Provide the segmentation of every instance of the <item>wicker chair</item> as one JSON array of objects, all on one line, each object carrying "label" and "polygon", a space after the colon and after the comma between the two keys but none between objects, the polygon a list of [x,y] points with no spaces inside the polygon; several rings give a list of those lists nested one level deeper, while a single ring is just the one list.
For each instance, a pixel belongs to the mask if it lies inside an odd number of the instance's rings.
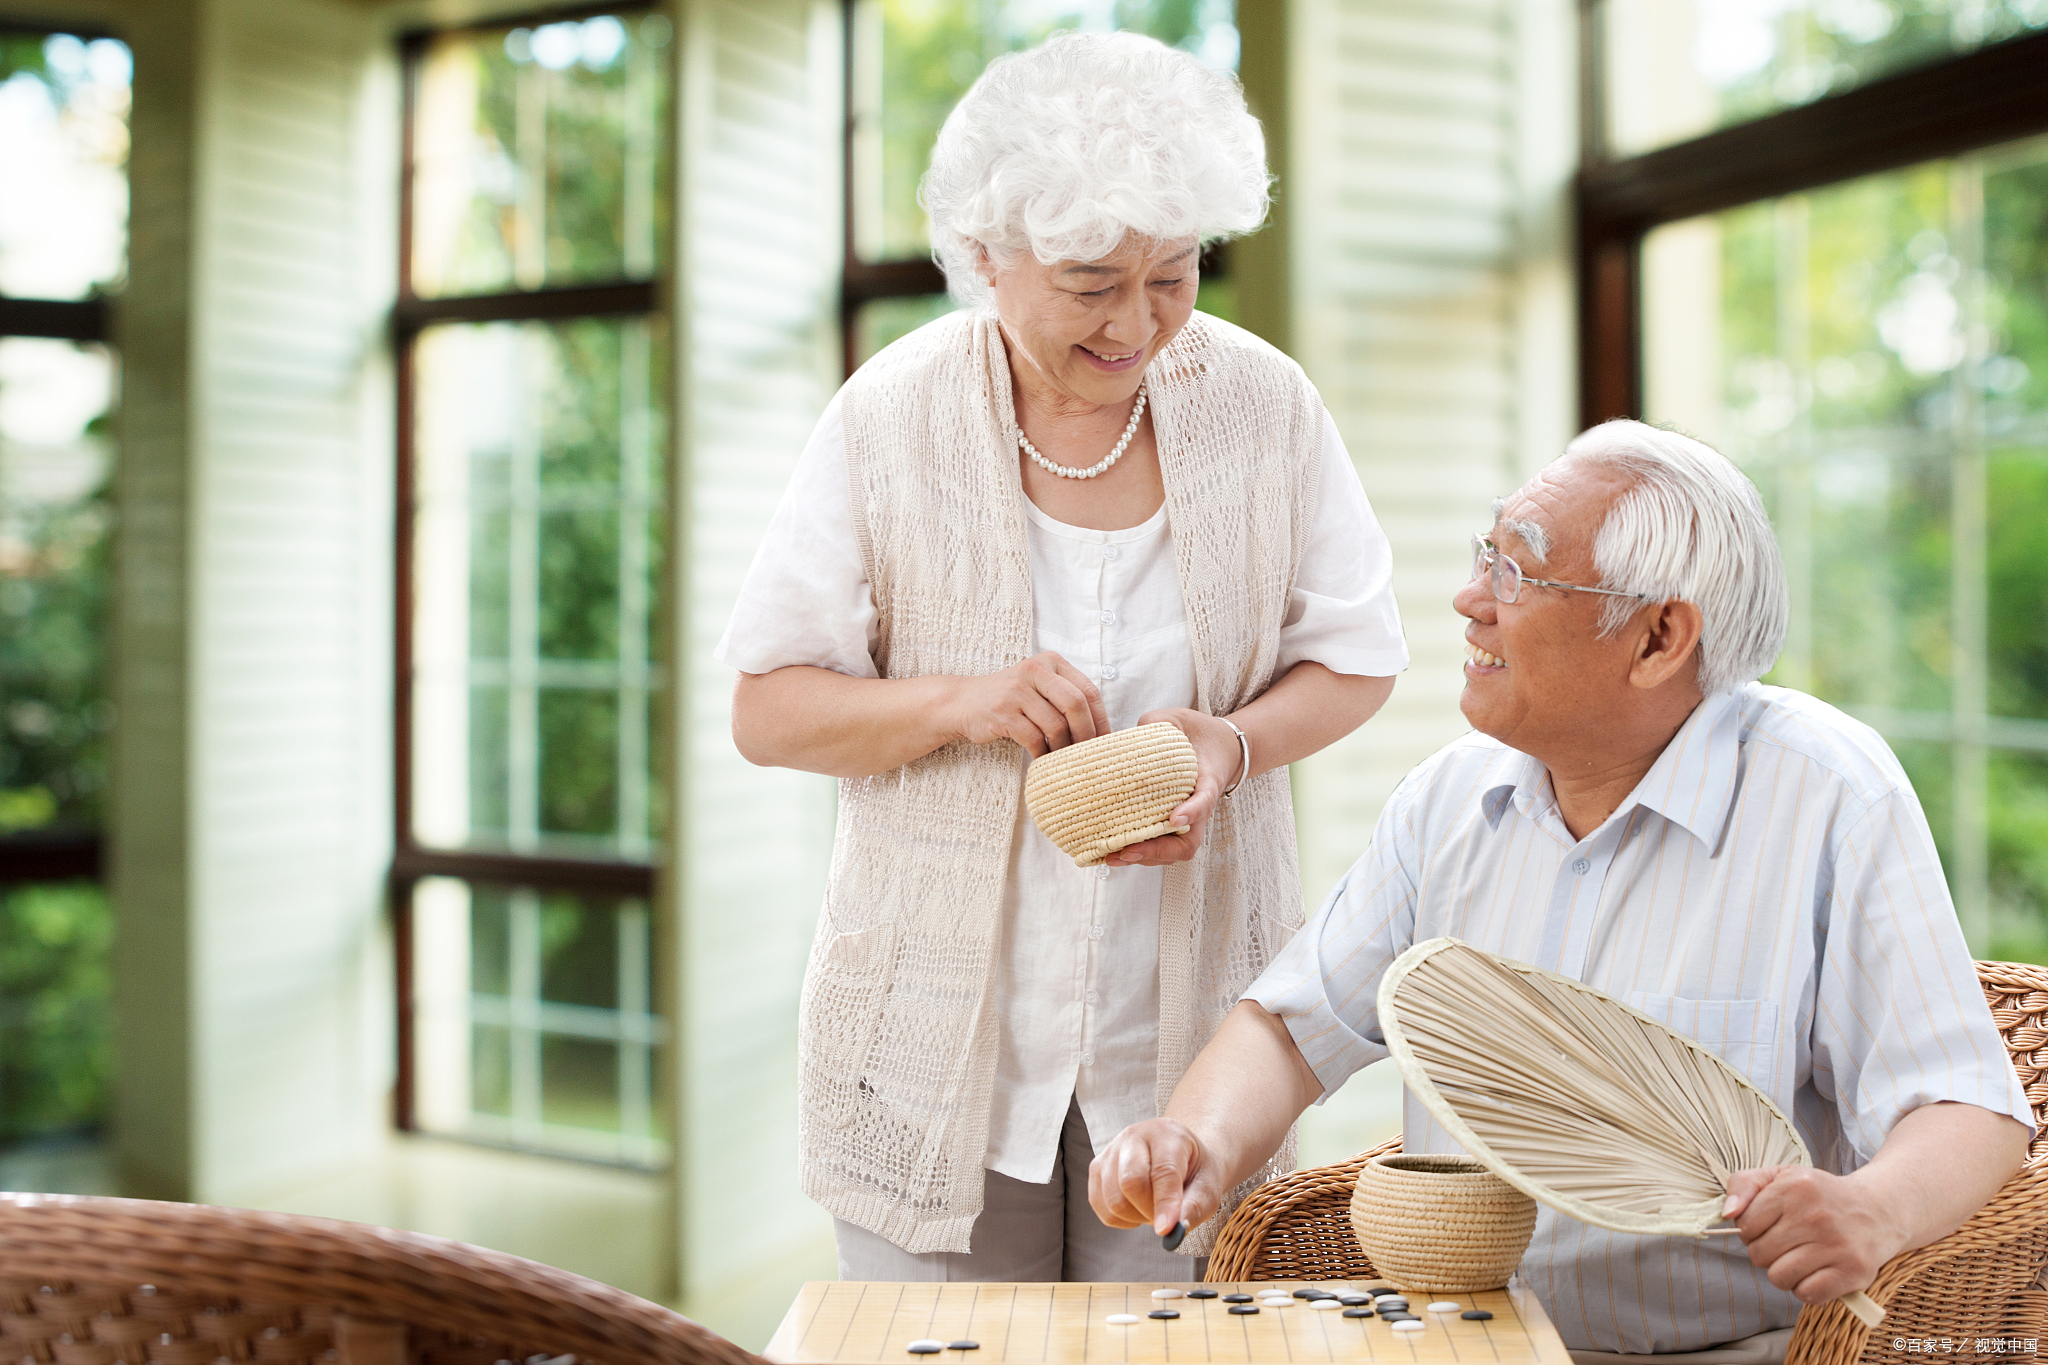
[{"label": "wicker chair", "polygon": [[[2035,1115],[2038,1130],[2025,1167],[1957,1231],[1919,1250],[1903,1253],[1884,1266],[1867,1292],[1888,1314],[1876,1337],[1838,1303],[1800,1312],[1786,1365],[1898,1365],[1893,1338],[1948,1338],[1973,1348],[1980,1338],[2048,1338],[2048,969],[2025,964],[1978,962],[1977,973]],[[1400,1149],[1398,1137],[1342,1163],[1304,1170],[1267,1184],[1244,1201],[1220,1231],[1206,1276],[1216,1282],[1275,1279],[1327,1280],[1377,1278],[1349,1225],[1349,1201],[1360,1168],[1375,1155]]]},{"label": "wicker chair", "polygon": [[219,1360],[285,1365],[493,1365],[500,1361],[579,1365],[765,1365],[760,1359],[667,1309],[582,1277],[515,1257],[418,1234],[317,1218],[148,1201],[31,1194],[0,1195],[0,1360],[78,1365],[210,1365]]}]

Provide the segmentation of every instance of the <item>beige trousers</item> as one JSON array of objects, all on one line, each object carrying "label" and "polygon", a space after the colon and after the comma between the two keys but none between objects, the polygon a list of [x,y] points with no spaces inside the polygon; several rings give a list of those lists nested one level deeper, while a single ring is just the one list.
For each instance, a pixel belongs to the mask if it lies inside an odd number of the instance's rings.
[{"label": "beige trousers", "polygon": [[975,1222],[968,1253],[908,1253],[873,1232],[834,1218],[841,1280],[907,1282],[1200,1281],[1208,1259],[1167,1253],[1149,1227],[1118,1230],[1103,1225],[1087,1203],[1087,1177],[1093,1150],[1077,1102],[1069,1105],[1050,1182],[1035,1184],[985,1170],[983,1210]]}]

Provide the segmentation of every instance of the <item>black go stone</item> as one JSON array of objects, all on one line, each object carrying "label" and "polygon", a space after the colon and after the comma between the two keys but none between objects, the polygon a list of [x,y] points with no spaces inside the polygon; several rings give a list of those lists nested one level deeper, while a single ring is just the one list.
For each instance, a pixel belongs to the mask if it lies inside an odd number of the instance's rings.
[{"label": "black go stone", "polygon": [[1479,1309],[1465,1310],[1460,1316],[1463,1320],[1472,1321],[1484,1321],[1492,1319],[1493,1315],[1490,1311]]},{"label": "black go stone", "polygon": [[1370,1304],[1372,1300],[1369,1295],[1355,1294],[1339,1295],[1339,1301],[1346,1306],[1358,1306]]},{"label": "black go stone", "polygon": [[1403,1297],[1397,1289],[1383,1287],[1367,1291],[1375,1299],[1386,1297]]},{"label": "black go stone", "polygon": [[971,1340],[958,1340],[948,1343],[948,1350],[974,1350],[979,1349],[981,1343]]},{"label": "black go stone", "polygon": [[1298,1289],[1292,1292],[1292,1297],[1301,1300],[1308,1300],[1317,1297],[1322,1291],[1311,1289]]},{"label": "black go stone", "polygon": [[1152,1319],[1166,1320],[1180,1318],[1178,1310],[1166,1309],[1159,1309],[1149,1312],[1147,1316]]},{"label": "black go stone", "polygon": [[1348,1307],[1342,1310],[1342,1316],[1349,1318],[1370,1318],[1374,1316],[1372,1309],[1361,1307]]},{"label": "black go stone", "polygon": [[1252,1296],[1248,1294],[1238,1293],[1223,1295],[1223,1301],[1230,1304],[1246,1304],[1252,1302]]},{"label": "black go stone", "polygon": [[1161,1240],[1163,1249],[1169,1252],[1175,1251],[1182,1243],[1188,1231],[1187,1223],[1183,1220],[1167,1233],[1162,1235]]},{"label": "black go stone", "polygon": [[1218,1297],[1217,1291],[1206,1289],[1195,1289],[1187,1292],[1186,1297],[1193,1299],[1209,1299]]},{"label": "black go stone", "polygon": [[1229,1313],[1235,1315],[1257,1315],[1261,1310],[1258,1305],[1249,1303],[1233,1303],[1228,1309]]}]

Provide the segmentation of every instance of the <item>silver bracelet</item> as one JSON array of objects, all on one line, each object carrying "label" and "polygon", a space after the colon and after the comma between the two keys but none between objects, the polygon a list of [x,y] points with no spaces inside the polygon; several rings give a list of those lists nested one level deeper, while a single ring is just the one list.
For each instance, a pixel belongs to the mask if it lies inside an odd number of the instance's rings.
[{"label": "silver bracelet", "polygon": [[1248,740],[1245,734],[1240,728],[1227,718],[1218,718],[1233,731],[1239,741],[1241,752],[1241,763],[1236,779],[1221,794],[1221,799],[1228,800],[1249,773],[1251,760]]}]

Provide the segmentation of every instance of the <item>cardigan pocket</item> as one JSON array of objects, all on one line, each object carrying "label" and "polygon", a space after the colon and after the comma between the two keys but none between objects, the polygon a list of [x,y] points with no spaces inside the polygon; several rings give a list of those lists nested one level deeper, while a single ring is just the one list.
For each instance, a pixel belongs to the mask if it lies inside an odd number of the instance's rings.
[{"label": "cardigan pocket", "polygon": [[815,942],[804,987],[801,1034],[804,1044],[803,1077],[806,1103],[828,1127],[841,1128],[851,1124],[859,1111],[863,1093],[872,1091],[866,1073],[879,1022],[893,984],[896,931],[892,921],[848,933],[832,930],[827,920]]}]

